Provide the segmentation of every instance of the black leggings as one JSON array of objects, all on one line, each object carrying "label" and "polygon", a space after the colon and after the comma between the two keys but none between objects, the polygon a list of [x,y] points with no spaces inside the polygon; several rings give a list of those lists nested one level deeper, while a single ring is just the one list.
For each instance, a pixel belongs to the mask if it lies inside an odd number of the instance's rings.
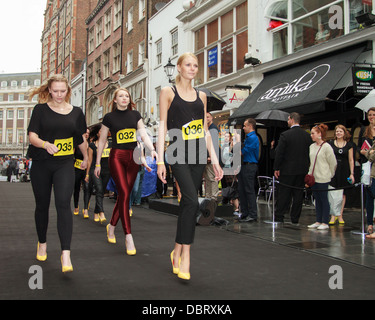
[{"label": "black leggings", "polygon": [[[79,197],[81,186],[82,184],[84,189],[85,187],[85,182],[86,170],[83,170],[75,168],[74,170],[75,172],[74,196],[73,194],[74,201],[74,207],[77,208],[79,207]],[[84,196],[85,196],[85,192],[83,191]]]},{"label": "black leggings", "polygon": [[204,170],[206,165],[204,164],[175,164],[170,167],[172,167],[172,171],[178,183],[182,195],[179,208],[179,214],[177,224],[176,238],[175,242],[179,244],[192,244],[194,240],[197,215],[199,210],[198,191],[201,185]]},{"label": "black leggings", "polygon": [[34,160],[31,169],[30,176],[36,204],[35,215],[35,220],[39,243],[45,243],[47,240],[47,232],[49,217],[49,210],[52,186],[54,190],[55,205],[57,213],[57,228],[62,250],[70,250],[71,239],[72,237],[73,222],[71,206],[71,200],[73,192],[75,176],[73,162],[72,158],[65,160]]}]

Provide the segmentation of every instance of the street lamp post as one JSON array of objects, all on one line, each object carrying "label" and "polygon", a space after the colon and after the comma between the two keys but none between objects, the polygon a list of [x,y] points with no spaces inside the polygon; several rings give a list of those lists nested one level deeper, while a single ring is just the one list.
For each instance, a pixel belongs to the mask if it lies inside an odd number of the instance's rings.
[{"label": "street lamp post", "polygon": [[171,63],[171,59],[169,57],[168,63],[164,66],[164,70],[169,80],[169,83],[172,83],[173,82],[172,77],[174,72],[175,66],[175,65]]}]

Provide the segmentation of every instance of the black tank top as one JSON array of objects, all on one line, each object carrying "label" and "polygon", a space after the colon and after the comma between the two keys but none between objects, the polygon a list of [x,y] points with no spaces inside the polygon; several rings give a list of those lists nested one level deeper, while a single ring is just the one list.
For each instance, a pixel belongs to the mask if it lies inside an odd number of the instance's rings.
[{"label": "black tank top", "polygon": [[[172,142],[169,147],[173,147],[173,154],[168,155],[168,149],[167,152],[168,163],[173,162],[171,158],[175,158],[178,163],[187,163],[191,164],[198,163],[207,163],[207,155],[204,129],[203,125],[204,121],[204,105],[199,96],[199,92],[196,89],[197,97],[195,101],[186,101],[181,98],[178,93],[177,89],[174,85],[172,89],[175,94],[174,98],[168,110],[167,125]],[[184,143],[184,153],[180,152],[179,145],[173,145],[180,142]]]}]

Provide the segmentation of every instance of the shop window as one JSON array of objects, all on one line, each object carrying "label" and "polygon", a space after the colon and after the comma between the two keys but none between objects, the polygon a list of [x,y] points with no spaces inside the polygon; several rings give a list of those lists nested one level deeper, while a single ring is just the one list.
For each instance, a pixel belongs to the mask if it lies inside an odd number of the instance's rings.
[{"label": "shop window", "polygon": [[221,75],[225,75],[229,74],[233,72],[233,40],[231,37],[229,40],[225,41],[221,44]]},{"label": "shop window", "polygon": [[197,51],[203,48],[204,48],[205,44],[205,28],[203,27],[201,28],[195,32],[195,50]]},{"label": "shop window", "polygon": [[199,70],[195,82],[196,85],[230,74],[244,67],[244,57],[248,50],[248,34],[247,29],[248,25],[247,16],[247,0],[241,4],[229,10],[206,25],[195,31],[194,35],[195,53],[198,58]]},{"label": "shop window", "polygon": [[207,43],[208,45],[218,40],[218,21],[217,19],[207,25]]},{"label": "shop window", "polygon": [[197,75],[195,79],[195,85],[199,85],[203,83],[204,83],[204,52],[201,53],[197,55],[198,61],[198,71]]},{"label": "shop window", "polygon": [[233,11],[230,11],[222,16],[221,17],[221,36],[222,38],[232,33],[233,31]]},{"label": "shop window", "polygon": [[349,14],[350,18],[349,27],[350,31],[354,31],[362,27],[357,23],[357,22],[355,18],[357,16],[366,13],[372,13],[372,0],[351,0],[353,1],[349,1],[349,8],[350,12]]},{"label": "shop window", "polygon": [[[344,19],[345,14],[344,8],[349,7],[343,5],[348,2],[352,13],[354,7],[354,3],[357,3],[356,12],[371,9],[367,4],[367,0],[350,1],[346,0],[339,1],[327,0],[282,0],[272,3],[266,10],[266,15],[270,22],[267,30],[272,32],[273,44],[273,58],[275,59],[311,46],[325,42],[343,35],[345,30]],[[292,48],[292,52],[288,52],[288,48]],[[290,11],[290,16],[287,15]]]},{"label": "shop window", "polygon": [[247,12],[248,12],[247,6],[247,2],[245,2],[236,7],[236,30],[238,30],[248,25],[248,16]]},{"label": "shop window", "polygon": [[307,0],[309,1],[303,0],[293,0],[292,3],[292,9],[293,17],[291,18],[295,19],[301,17],[306,14],[310,12],[312,12],[318,9],[330,4],[334,2],[333,0]]},{"label": "shop window", "polygon": [[236,51],[237,59],[237,70],[243,69],[245,64],[244,59],[245,55],[248,51],[248,32],[247,30],[241,33],[236,36],[236,41],[237,53]]},{"label": "shop window", "polygon": [[[324,9],[313,15],[310,15],[292,24],[293,30],[293,45],[294,53],[304,48],[310,47],[316,44],[320,44],[329,40],[343,35],[343,31],[344,26],[338,22],[343,21],[343,3],[337,5],[334,14],[329,12],[329,8]],[[331,28],[332,22],[335,26],[335,28]]]}]

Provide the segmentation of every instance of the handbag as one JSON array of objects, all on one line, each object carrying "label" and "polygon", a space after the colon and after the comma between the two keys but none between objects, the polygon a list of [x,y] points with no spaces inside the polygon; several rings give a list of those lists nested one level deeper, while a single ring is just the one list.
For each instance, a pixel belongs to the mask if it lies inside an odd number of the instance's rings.
[{"label": "handbag", "polygon": [[320,146],[320,147],[316,155],[313,167],[312,173],[305,176],[304,181],[307,186],[312,187],[315,183],[315,179],[314,175],[313,175],[317,158],[318,154],[322,147],[325,142],[323,142]]},{"label": "handbag", "polygon": [[223,198],[232,199],[234,196],[236,192],[236,191],[234,187],[235,178],[234,180],[233,178],[232,185],[227,187],[226,187],[222,189],[222,196]]},{"label": "handbag", "polygon": [[372,163],[369,161],[368,161],[364,163],[363,162],[362,166],[361,183],[364,185],[369,186],[371,183],[371,169]]}]

